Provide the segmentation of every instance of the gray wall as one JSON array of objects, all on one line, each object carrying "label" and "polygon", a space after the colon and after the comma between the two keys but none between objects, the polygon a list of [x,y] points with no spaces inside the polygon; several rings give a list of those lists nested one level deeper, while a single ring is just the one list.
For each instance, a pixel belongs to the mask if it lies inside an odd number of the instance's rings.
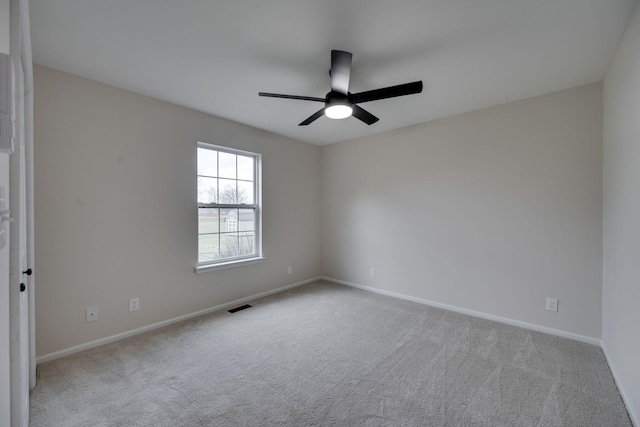
[{"label": "gray wall", "polygon": [[640,358],[640,274],[640,61],[640,10],[637,6],[604,81],[604,214],[603,218],[604,242],[603,273],[603,345],[620,387],[627,399],[627,404],[636,424],[640,426],[640,370],[638,362]]},{"label": "gray wall", "polygon": [[[602,179],[602,111],[601,84],[593,84],[326,147],[322,154],[323,274],[335,279],[598,339],[601,333]],[[558,313],[545,311],[545,297],[560,299]],[[370,266],[377,269],[376,278],[369,275]]]},{"label": "gray wall", "polygon": [[[319,275],[321,263],[319,203],[320,179],[320,148],[64,73],[35,66],[35,204],[36,268],[39,277],[36,301],[37,351],[39,356],[267,291]],[[197,258],[196,147],[197,140],[260,153],[263,157],[264,228],[263,244],[266,261],[259,264],[196,275],[193,271]],[[85,323],[85,307],[99,305],[99,321]],[[128,313],[128,298],[140,297],[140,311]],[[293,275],[287,275],[287,265],[293,265]]]}]

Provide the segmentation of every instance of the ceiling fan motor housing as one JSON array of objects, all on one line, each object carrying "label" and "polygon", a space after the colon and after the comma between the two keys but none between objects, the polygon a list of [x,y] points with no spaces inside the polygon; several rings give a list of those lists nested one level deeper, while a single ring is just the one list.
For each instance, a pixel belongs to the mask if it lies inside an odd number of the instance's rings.
[{"label": "ceiling fan motor housing", "polygon": [[325,107],[336,105],[345,105],[349,106],[354,105],[350,95],[345,95],[338,92],[332,91],[326,94],[325,101]]}]

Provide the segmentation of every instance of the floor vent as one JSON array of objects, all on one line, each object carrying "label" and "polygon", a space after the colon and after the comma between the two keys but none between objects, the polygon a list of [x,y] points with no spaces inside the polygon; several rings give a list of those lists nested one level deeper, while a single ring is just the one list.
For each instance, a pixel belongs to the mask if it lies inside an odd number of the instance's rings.
[{"label": "floor vent", "polygon": [[232,309],[228,310],[229,313],[234,313],[239,311],[244,310],[248,308],[251,308],[252,306],[247,304],[247,305],[240,306]]}]

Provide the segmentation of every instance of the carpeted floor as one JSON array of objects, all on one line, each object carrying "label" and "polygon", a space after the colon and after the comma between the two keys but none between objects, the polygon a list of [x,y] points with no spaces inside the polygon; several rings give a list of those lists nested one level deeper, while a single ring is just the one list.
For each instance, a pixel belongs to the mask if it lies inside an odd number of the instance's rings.
[{"label": "carpeted floor", "polygon": [[601,349],[591,345],[324,282],[319,282],[252,302],[253,307],[236,313],[219,312],[96,348],[39,366],[39,384],[32,393],[30,426],[470,426],[632,426]]}]

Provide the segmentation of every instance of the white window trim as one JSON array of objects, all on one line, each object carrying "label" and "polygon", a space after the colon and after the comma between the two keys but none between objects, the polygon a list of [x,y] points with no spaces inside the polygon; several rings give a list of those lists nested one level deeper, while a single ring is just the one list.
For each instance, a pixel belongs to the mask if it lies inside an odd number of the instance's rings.
[{"label": "white window trim", "polygon": [[[258,153],[250,152],[199,141],[196,147],[215,150],[243,156],[255,157],[254,184],[254,195],[255,215],[256,221],[255,228],[254,245],[256,249],[256,253],[248,257],[232,258],[213,262],[199,263],[198,261],[194,269],[196,274],[206,273],[206,272],[231,268],[260,263],[267,259],[263,256],[262,245],[262,155]],[[197,210],[199,208],[198,203],[196,203]]]},{"label": "white window trim", "polygon": [[206,264],[200,265],[195,268],[195,273],[199,274],[204,273],[211,271],[226,269],[248,265],[259,263],[263,262],[266,258],[262,256],[246,259],[241,259],[232,261],[216,263],[217,264]]}]

